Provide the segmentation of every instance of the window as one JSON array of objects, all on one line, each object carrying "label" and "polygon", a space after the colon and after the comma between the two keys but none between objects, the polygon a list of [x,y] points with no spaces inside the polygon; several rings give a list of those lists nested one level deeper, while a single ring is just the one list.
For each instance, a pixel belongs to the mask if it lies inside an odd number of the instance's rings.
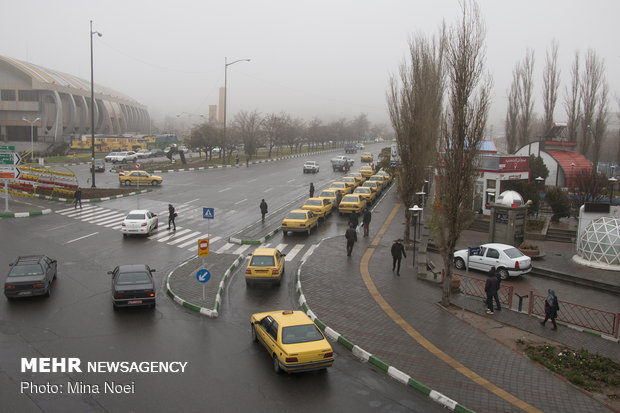
[{"label": "window", "polygon": [[38,101],[38,95],[37,91],[31,90],[20,90],[18,93],[19,101],[27,101],[34,102]]},{"label": "window", "polygon": [[487,189],[495,189],[496,187],[496,181],[493,179],[487,179]]},{"label": "window", "polygon": [[499,253],[497,250],[489,248],[487,254],[487,256],[488,258],[497,259],[499,258]]},{"label": "window", "polygon": [[7,101],[15,101],[16,99],[16,97],[15,90],[10,90],[4,89],[0,91],[0,100]]},{"label": "window", "polygon": [[274,341],[277,341],[277,335],[278,327],[278,323],[274,320],[269,327],[267,331],[269,335],[273,338]]}]

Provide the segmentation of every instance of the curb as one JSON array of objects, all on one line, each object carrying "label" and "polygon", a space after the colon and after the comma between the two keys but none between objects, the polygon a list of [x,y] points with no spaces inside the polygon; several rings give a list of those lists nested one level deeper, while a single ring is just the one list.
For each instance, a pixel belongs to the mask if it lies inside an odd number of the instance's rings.
[{"label": "curb", "polygon": [[269,233],[263,237],[257,240],[242,240],[238,238],[229,237],[228,242],[235,244],[242,245],[248,244],[249,245],[259,245],[263,243],[272,237],[277,233],[278,233],[280,229],[278,227],[277,229],[273,230]]},{"label": "curb", "polygon": [[4,212],[0,213],[0,217],[5,218],[21,218],[35,216],[46,215],[51,213],[53,211],[50,209],[46,209],[38,211],[22,212],[15,212],[17,213],[9,212]]},{"label": "curb", "polygon": [[[353,355],[362,361],[374,366],[386,373],[392,378],[399,382],[415,389],[449,410],[462,413],[475,413],[474,411],[462,405],[439,392],[432,389],[392,366],[390,366],[378,358],[356,345],[334,330],[322,322],[312,311],[307,304],[306,300],[301,287],[300,277],[302,268],[307,258],[315,251],[313,247],[302,259],[297,271],[296,290],[298,297],[298,303],[301,308],[330,339],[337,342],[353,353]],[[315,248],[319,246],[322,241],[315,245]]]},{"label": "curb", "polygon": [[195,258],[197,257],[190,258],[177,265],[173,270],[171,270],[167,276],[166,285],[166,293],[173,301],[186,308],[212,318],[218,317],[222,299],[222,295],[226,285],[226,283],[231,274],[244,259],[243,255],[239,255],[230,267],[225,272],[221,281],[220,282],[216,296],[214,309],[198,306],[190,303],[177,296],[170,288],[170,277],[176,270]]},{"label": "curb", "polygon": [[[126,197],[149,192],[153,192],[153,189],[148,188],[143,190],[131,192],[129,193],[100,198],[82,199],[82,203],[87,203],[100,202],[115,199]],[[69,199],[66,198],[54,197],[46,195],[34,194],[18,191],[9,190],[9,193],[13,193],[19,196],[25,196],[29,197],[34,198],[34,197],[42,199],[68,203],[71,202],[71,203],[75,201],[74,197]],[[1,189],[0,192],[4,192]]]}]

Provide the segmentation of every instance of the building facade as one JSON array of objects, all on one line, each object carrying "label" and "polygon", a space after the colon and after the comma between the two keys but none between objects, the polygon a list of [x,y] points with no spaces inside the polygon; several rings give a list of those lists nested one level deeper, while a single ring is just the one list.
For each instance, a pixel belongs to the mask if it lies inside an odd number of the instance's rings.
[{"label": "building facade", "polygon": [[86,134],[91,134],[91,115],[94,111],[94,134],[119,135],[130,133],[149,133],[150,119],[147,108],[134,100],[111,89],[95,84],[94,89],[95,108],[91,108],[91,87],[90,82],[71,75],[8,57],[0,56],[0,141],[31,141],[31,124],[33,128],[32,140],[47,143],[70,142],[71,138]]}]

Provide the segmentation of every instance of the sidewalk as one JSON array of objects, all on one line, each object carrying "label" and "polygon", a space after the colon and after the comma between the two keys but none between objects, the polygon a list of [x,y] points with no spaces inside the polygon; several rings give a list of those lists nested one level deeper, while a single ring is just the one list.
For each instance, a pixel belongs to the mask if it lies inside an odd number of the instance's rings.
[{"label": "sidewalk", "polygon": [[[390,247],[394,239],[402,238],[405,211],[401,207],[376,246],[372,247],[371,242],[398,202],[395,191],[391,192],[373,213],[370,238],[359,237],[351,258],[346,257],[344,238],[340,236],[324,240],[302,266],[299,274],[301,291],[309,308],[321,322],[354,345],[371,354],[375,358],[465,406],[478,412],[519,411],[532,408],[547,411],[580,412],[610,411],[605,406],[562,379],[458,319],[436,304],[442,296],[439,287],[412,276],[412,258],[409,253],[403,260],[400,277],[391,271]],[[536,319],[506,310],[498,321],[518,325],[522,323],[540,327]],[[554,340],[586,340],[586,334],[560,327]],[[363,279],[364,259],[367,263],[367,274],[376,288],[373,294]],[[533,331],[544,336],[552,331]],[[599,339],[602,345],[618,346]],[[476,304],[470,303],[469,308],[474,309]]]},{"label": "sidewalk", "polygon": [[9,194],[8,205],[8,211],[5,210],[6,203],[5,198],[5,194],[3,190],[0,190],[0,218],[21,218],[49,214],[53,211],[49,208],[45,208],[35,204],[35,198],[23,197],[19,197]]}]

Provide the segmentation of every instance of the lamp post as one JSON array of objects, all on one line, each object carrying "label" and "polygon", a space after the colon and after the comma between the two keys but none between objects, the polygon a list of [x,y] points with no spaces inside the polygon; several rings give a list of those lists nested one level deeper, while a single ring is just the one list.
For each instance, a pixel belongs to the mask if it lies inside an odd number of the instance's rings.
[{"label": "lamp post", "polygon": [[95,182],[95,127],[94,114],[95,110],[94,91],[94,84],[93,61],[93,35],[95,34],[101,37],[102,33],[95,31],[93,33],[92,24],[92,19],[90,22],[90,57],[91,79],[91,145],[92,149],[91,156],[91,173],[92,183],[91,187],[94,188],[96,187]]},{"label": "lamp post", "polygon": [[414,274],[416,271],[416,253],[417,231],[417,221],[419,212],[423,210],[423,208],[421,208],[417,205],[415,205],[411,208],[408,210],[413,212],[414,220],[414,227],[413,254],[413,258]]},{"label": "lamp post", "polygon": [[38,117],[31,121],[29,120],[25,117],[23,117],[22,120],[30,124],[31,128],[31,163],[33,163],[33,155],[34,151],[33,138],[33,124],[40,120],[40,117]]},{"label": "lamp post", "polygon": [[538,192],[538,203],[537,208],[536,217],[538,217],[540,208],[541,198],[540,194],[540,190],[539,186],[545,181],[545,178],[543,178],[539,176],[540,177],[535,178],[537,190]]},{"label": "lamp post", "polygon": [[418,225],[418,236],[421,237],[421,223],[423,219],[426,192],[422,191],[415,193],[418,197],[418,201],[420,204],[421,208],[421,212],[417,221]]},{"label": "lamp post", "polygon": [[618,180],[614,177],[612,175],[612,177],[608,179],[608,181],[610,184],[611,189],[610,192],[610,205],[614,204],[613,203],[614,187],[616,183]]},{"label": "lamp post", "polygon": [[230,63],[227,62],[227,58],[225,56],[225,75],[224,98],[224,110],[223,119],[224,123],[223,128],[223,143],[222,148],[224,151],[223,161],[223,165],[225,165],[226,159],[226,121],[227,99],[227,70],[228,66],[232,65],[239,62],[244,61],[250,62],[252,59],[242,59],[236,60]]}]

